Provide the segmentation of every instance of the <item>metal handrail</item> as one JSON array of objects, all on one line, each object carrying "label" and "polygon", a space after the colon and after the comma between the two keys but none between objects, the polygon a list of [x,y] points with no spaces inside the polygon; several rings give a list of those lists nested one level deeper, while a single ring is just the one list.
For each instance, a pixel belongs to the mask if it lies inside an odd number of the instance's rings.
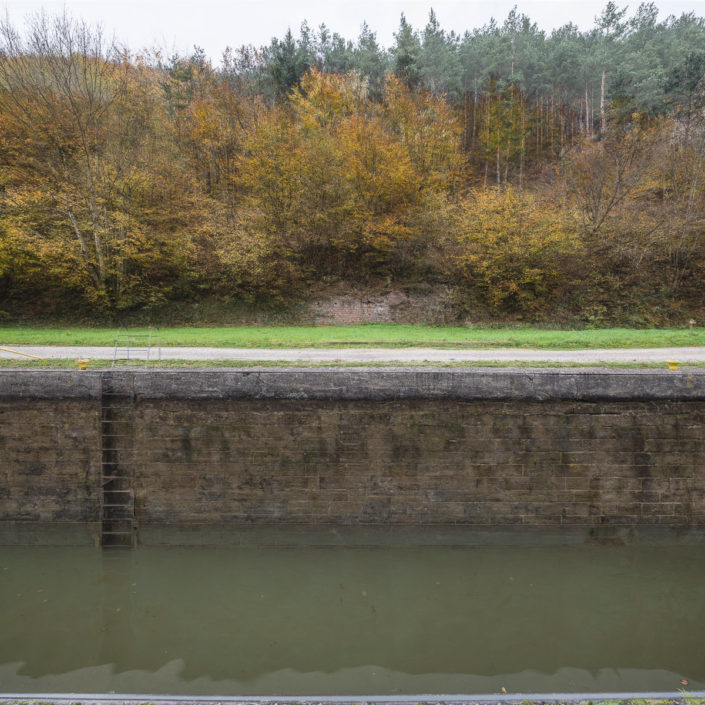
[{"label": "metal handrail", "polygon": [[[145,353],[145,357],[141,360],[147,367],[152,361],[151,355],[153,349],[157,348],[157,361],[161,361],[161,340],[159,327],[150,326],[147,333],[135,333],[130,331],[127,326],[119,327],[116,337],[113,358],[113,367],[120,360],[136,360],[139,358],[132,358],[130,353]],[[125,350],[126,358],[118,358],[118,351]],[[133,340],[136,344],[138,341],[142,344],[137,345],[133,345]],[[124,338],[124,344],[121,343]]]}]

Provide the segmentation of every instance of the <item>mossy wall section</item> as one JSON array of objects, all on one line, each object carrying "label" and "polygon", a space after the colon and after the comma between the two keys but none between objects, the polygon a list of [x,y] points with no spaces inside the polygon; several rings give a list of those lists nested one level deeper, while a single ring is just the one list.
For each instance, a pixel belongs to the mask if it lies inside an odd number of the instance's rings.
[{"label": "mossy wall section", "polygon": [[485,526],[636,525],[705,526],[705,403],[572,403],[568,402],[518,403],[432,401],[376,402],[296,402],[288,401],[193,402],[167,401],[141,403],[136,413],[135,446],[138,450],[135,480],[137,519],[147,523],[205,523],[234,522],[442,524],[446,523]]},{"label": "mossy wall section", "polygon": [[98,521],[100,509],[100,480],[101,458],[100,407],[97,401],[74,399],[24,399],[0,399],[0,522],[53,522],[84,523]]},{"label": "mossy wall section", "polygon": [[483,527],[573,527],[634,526],[705,528],[705,375],[544,374],[535,371],[506,373],[376,372],[279,371],[260,375],[249,370],[223,373],[54,373],[0,376],[0,535],[10,527],[48,523],[87,524],[100,520],[102,496],[101,464],[105,456],[105,410],[119,399],[120,428],[126,435],[117,463],[131,480],[137,527],[241,524],[460,525]]}]

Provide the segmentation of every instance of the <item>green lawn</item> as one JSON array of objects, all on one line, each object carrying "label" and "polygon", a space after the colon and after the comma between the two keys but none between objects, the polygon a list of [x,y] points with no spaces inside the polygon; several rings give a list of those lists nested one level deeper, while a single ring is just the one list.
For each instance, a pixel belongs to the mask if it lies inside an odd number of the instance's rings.
[{"label": "green lawn", "polygon": [[[244,347],[248,348],[355,347],[411,347],[425,346],[459,348],[482,348],[505,347],[548,349],[627,348],[705,345],[705,328],[695,328],[692,335],[688,329],[632,329],[560,330],[529,327],[493,328],[436,327],[388,324],[370,324],[358,326],[280,327],[164,328],[160,330],[161,346]],[[116,328],[55,328],[4,326],[0,328],[0,346],[23,345],[83,345],[114,346],[116,337]]]}]

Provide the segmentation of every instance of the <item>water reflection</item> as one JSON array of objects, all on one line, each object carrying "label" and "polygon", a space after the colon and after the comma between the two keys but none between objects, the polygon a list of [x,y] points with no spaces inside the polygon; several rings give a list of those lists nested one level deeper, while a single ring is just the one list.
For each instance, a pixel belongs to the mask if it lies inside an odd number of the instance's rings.
[{"label": "water reflection", "polygon": [[705,624],[705,556],[698,546],[417,548],[285,548],[252,546],[237,548],[143,548],[105,553],[89,548],[0,548],[0,691],[201,693],[205,694],[491,692],[504,687],[512,691],[677,690],[686,678],[692,690],[705,687],[701,642]]}]

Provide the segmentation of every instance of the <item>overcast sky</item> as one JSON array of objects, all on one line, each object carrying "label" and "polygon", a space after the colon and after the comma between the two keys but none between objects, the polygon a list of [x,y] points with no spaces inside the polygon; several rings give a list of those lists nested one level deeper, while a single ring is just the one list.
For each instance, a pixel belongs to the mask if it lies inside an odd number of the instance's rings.
[{"label": "overcast sky", "polygon": [[[493,17],[501,23],[514,5],[546,31],[572,21],[582,29],[590,28],[607,0],[491,0],[199,0],[33,0],[0,0],[0,7],[7,12],[14,23],[21,24],[26,15],[44,9],[51,13],[60,12],[65,8],[75,15],[98,24],[134,50],[157,46],[170,51],[189,52],[195,44],[203,47],[211,58],[218,60],[226,46],[238,47],[244,44],[265,45],[275,36],[281,37],[289,27],[296,33],[302,21],[307,20],[313,28],[324,23],[350,40],[356,38],[363,21],[367,21],[383,46],[391,46],[402,11],[416,29],[426,25],[429,9],[433,6],[442,28],[460,33],[483,25]],[[705,0],[661,0],[656,2],[662,17],[692,11],[701,16],[705,15]],[[638,2],[629,3],[630,11],[636,10]]]}]

